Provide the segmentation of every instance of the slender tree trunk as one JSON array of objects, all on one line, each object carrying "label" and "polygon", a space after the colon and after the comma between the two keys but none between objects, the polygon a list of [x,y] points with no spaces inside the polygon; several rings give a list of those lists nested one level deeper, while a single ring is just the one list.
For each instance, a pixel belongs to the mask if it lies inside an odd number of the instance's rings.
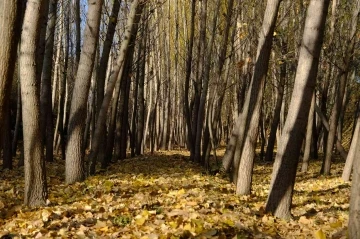
[{"label": "slender tree trunk", "polygon": [[290,211],[292,200],[293,189],[295,181],[297,167],[302,143],[304,138],[306,125],[312,96],[314,91],[318,69],[319,58],[321,49],[328,7],[330,0],[311,0],[308,7],[304,30],[295,80],[294,91],[293,90],[288,115],[284,127],[274,165],[268,199],[266,205],[266,211],[271,212],[277,217],[289,219],[291,215]]},{"label": "slender tree trunk", "polygon": [[87,17],[87,21],[84,34],[84,41],[74,87],[70,111],[68,131],[68,139],[66,151],[66,170],[65,168],[66,183],[70,184],[75,182],[84,180],[85,176],[84,159],[83,139],[85,123],[83,119],[86,114],[86,106],[90,85],[92,71],[94,64],[99,33],[101,14],[103,0],[89,0],[89,5]]},{"label": "slender tree trunk", "polygon": [[39,84],[37,84],[36,61],[37,56],[36,51],[36,44],[41,28],[40,24],[41,8],[43,1],[39,0],[28,0],[23,25],[23,31],[21,35],[20,66],[20,76],[22,100],[22,106],[23,124],[25,179],[24,202],[26,206],[41,206],[45,205],[47,197],[47,189],[45,169],[45,162],[43,156],[43,149],[41,137],[40,120],[40,113]]},{"label": "slender tree trunk", "polygon": [[315,108],[316,101],[315,97],[315,93],[314,91],[312,98],[311,105],[309,113],[307,125],[306,130],[305,147],[301,171],[303,172],[307,172],[309,163],[311,147],[312,136],[313,130],[313,120],[315,111],[314,107]]},{"label": "slender tree trunk", "polygon": [[[135,153],[138,155],[143,154],[144,150],[143,144],[144,132],[145,103],[144,94],[145,69],[146,63],[147,40],[148,30],[148,23],[144,22],[145,25],[143,31],[141,58],[140,71],[140,75],[138,85],[138,110],[136,140],[136,149]],[[142,21],[146,21],[144,17]]]},{"label": "slender tree trunk", "polygon": [[18,82],[17,98],[16,115],[16,119],[14,132],[14,136],[12,142],[12,155],[15,156],[16,154],[18,141],[20,128],[20,124],[22,120],[21,117],[21,93],[20,82]]},{"label": "slender tree trunk", "polygon": [[[98,118],[100,112],[104,97],[105,83],[106,76],[110,53],[116,28],[121,2],[121,0],[113,1],[112,11],[109,20],[106,36],[103,47],[100,63],[98,67],[97,92],[97,102],[96,107],[97,109],[96,114],[96,118]],[[101,146],[99,149],[99,161],[102,162],[105,160],[105,156],[106,142],[105,138],[106,132],[106,122],[104,121],[102,126],[100,126],[105,133],[103,138],[101,141]]]},{"label": "slender tree trunk", "polygon": [[[350,201],[349,224],[349,238],[351,239],[355,239],[360,238],[360,158],[358,157],[354,157],[353,177],[352,181]],[[360,133],[360,128],[358,127],[357,126],[357,131],[355,132],[356,136],[354,137],[353,142],[355,142],[356,146],[354,146],[355,155],[360,155],[360,139],[359,141]]]},{"label": "slender tree trunk", "polygon": [[75,70],[76,72],[80,61],[81,49],[81,25],[80,6],[80,0],[73,0],[73,15],[75,27],[75,42],[76,46],[75,55],[76,55],[75,60]]},{"label": "slender tree trunk", "polygon": [[[98,153],[101,140],[103,140],[105,133],[103,125],[105,125],[108,108],[110,104],[114,89],[119,77],[123,75],[124,69],[124,64],[128,51],[130,43],[135,44],[131,40],[135,34],[136,39],[137,26],[141,17],[141,12],[144,4],[137,0],[135,0],[132,4],[126,27],[125,37],[119,50],[119,55],[117,63],[111,75],[106,89],[106,93],[99,112],[94,134],[94,141],[91,150],[89,158],[89,170],[90,174],[95,173],[95,169],[96,159]],[[103,167],[107,167],[103,160]],[[117,99],[116,95],[114,99]]]},{"label": "slender tree trunk", "polygon": [[[186,119],[187,129],[187,138],[188,146],[190,150],[190,155],[195,155],[194,140],[192,136],[191,111],[190,113],[189,95],[190,81],[190,80],[192,68],[193,54],[194,39],[195,27],[196,3],[196,0],[192,0],[191,3],[191,14],[190,31],[190,35],[188,41],[188,46],[186,60],[185,84],[184,95],[184,114]],[[190,158],[191,161],[194,158]]]},{"label": "slender tree trunk", "polygon": [[[315,106],[315,110],[321,121],[323,125],[325,130],[328,131],[329,131],[329,127],[330,127],[328,122],[326,118],[322,113],[321,109],[316,105]],[[336,138],[336,143],[335,145],[337,150],[341,156],[342,158],[346,160],[347,156],[347,154],[345,150],[341,144],[341,142]]]},{"label": "slender tree trunk", "polygon": [[40,118],[42,130],[42,139],[46,145],[46,161],[51,162],[53,161],[53,141],[54,131],[53,127],[52,106],[51,83],[52,67],[52,63],[54,43],[56,22],[57,0],[50,0],[49,21],[47,27],[44,58],[41,80],[42,81],[41,88],[40,98],[41,106],[41,113]]},{"label": "slender tree trunk", "polygon": [[356,158],[357,148],[358,142],[357,142],[360,136],[358,135],[360,130],[360,114],[357,119],[356,125],[353,137],[346,161],[343,171],[342,175],[342,179],[347,182],[348,181],[350,181],[351,172],[353,167],[353,163]]},{"label": "slender tree trunk", "polygon": [[350,29],[349,35],[347,39],[348,45],[345,50],[345,54],[342,66],[340,70],[339,83],[336,93],[335,103],[332,112],[330,122],[329,134],[327,142],[325,159],[323,163],[322,172],[323,174],[328,175],[330,174],[331,162],[334,143],[336,142],[336,134],[338,126],[339,118],[343,109],[343,99],[345,94],[346,84],[350,67],[351,61],[352,61],[356,38],[356,35],[358,27],[358,21],[360,10],[360,5],[359,0],[357,0],[354,4]]},{"label": "slender tree trunk", "polygon": [[[280,80],[277,87],[277,96],[276,101],[273,118],[271,125],[270,133],[268,141],[268,143],[265,156],[265,161],[273,161],[273,154],[276,138],[276,134],[279,126],[281,114],[281,111],[283,103],[284,89],[284,85],[286,80],[287,74],[286,68],[287,68],[286,60],[284,60],[281,65],[280,68]],[[284,39],[281,39],[281,48],[282,56],[285,57],[285,56],[288,52],[287,51],[287,41],[286,43]]]}]

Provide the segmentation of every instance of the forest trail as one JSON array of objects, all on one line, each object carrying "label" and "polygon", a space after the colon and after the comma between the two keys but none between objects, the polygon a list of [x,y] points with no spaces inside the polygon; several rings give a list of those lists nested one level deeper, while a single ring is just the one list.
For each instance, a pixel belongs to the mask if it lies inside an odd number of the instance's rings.
[{"label": "forest trail", "polygon": [[328,238],[346,238],[346,226],[348,222],[348,214],[350,186],[340,180],[342,164],[334,164],[332,177],[318,176],[321,163],[311,161],[308,174],[298,173],[292,211],[295,218],[288,222],[266,215],[263,208],[268,192],[272,165],[257,162],[254,173],[253,195],[249,196],[235,196],[235,187],[219,175],[209,175],[199,166],[187,160],[187,153],[179,151],[170,151],[124,160],[110,167],[96,176],[89,177],[86,181],[69,186],[64,184],[64,163],[58,159],[53,163],[47,165],[47,174],[49,189],[49,206],[32,210],[23,206],[23,189],[24,180],[22,168],[0,173],[0,236],[11,234],[15,238],[25,237],[38,238],[56,237],[61,238],[166,238],[315,238],[321,238],[323,232]]}]

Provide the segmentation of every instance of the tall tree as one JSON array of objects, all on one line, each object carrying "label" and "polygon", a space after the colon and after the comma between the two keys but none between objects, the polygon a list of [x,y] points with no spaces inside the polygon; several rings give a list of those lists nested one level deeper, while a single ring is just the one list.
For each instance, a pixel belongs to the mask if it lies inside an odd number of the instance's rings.
[{"label": "tall tree", "polygon": [[2,128],[4,117],[4,105],[7,103],[5,102],[10,100],[10,88],[12,83],[15,66],[17,49],[17,39],[19,39],[16,33],[16,22],[18,18],[21,5],[20,1],[6,0],[0,2],[0,27],[1,31],[0,38],[0,60],[1,58],[0,65],[0,128]]},{"label": "tall tree", "polygon": [[103,0],[88,0],[88,8],[87,19],[84,34],[84,40],[78,68],[77,71],[71,103],[68,130],[68,139],[66,151],[66,167],[65,169],[66,183],[72,183],[83,180],[85,176],[85,171],[84,158],[85,154],[83,146],[83,139],[85,123],[87,100],[91,81],[92,70],[94,66],[94,63],[98,41]]},{"label": "tall tree", "polygon": [[43,156],[43,150],[40,129],[40,101],[39,94],[40,90],[37,78],[37,71],[36,67],[37,57],[37,42],[41,28],[41,5],[45,2],[41,0],[28,0],[25,13],[23,27],[23,31],[21,35],[21,42],[19,62],[20,64],[20,75],[22,102],[23,130],[24,152],[25,180],[24,204],[30,206],[38,206],[45,205],[47,197],[47,188],[45,170],[45,162]]},{"label": "tall tree", "polygon": [[330,0],[311,0],[308,7],[304,30],[294,85],[294,90],[292,94],[291,100],[287,117],[279,144],[278,150],[274,164],[269,194],[266,205],[266,211],[271,212],[277,217],[289,219],[291,215],[290,209],[292,200],[293,189],[295,181],[297,167],[302,143],[304,138],[306,125],[312,96],[315,86],[318,69],[319,58],[322,45],[326,18]]},{"label": "tall tree", "polygon": [[[354,161],[355,159],[353,170],[353,177],[351,189],[350,203],[349,224],[349,238],[352,239],[360,238],[360,158],[355,156]],[[355,132],[355,136],[353,140],[355,140],[356,144],[355,154],[358,155],[360,154],[360,139],[359,141],[360,133],[360,128],[357,127],[357,132]]]},{"label": "tall tree", "polygon": [[239,161],[239,167],[233,169],[238,171],[237,180],[237,194],[250,194],[251,189],[252,173],[258,134],[258,129],[260,121],[261,109],[263,99],[263,95],[268,68],[272,45],[272,41],[279,8],[281,0],[268,0],[264,16],[263,24],[260,30],[259,41],[257,51],[257,55],[255,64],[253,77],[251,83],[247,96],[242,114],[243,123],[241,125],[242,128],[238,137],[234,158],[234,161]]}]

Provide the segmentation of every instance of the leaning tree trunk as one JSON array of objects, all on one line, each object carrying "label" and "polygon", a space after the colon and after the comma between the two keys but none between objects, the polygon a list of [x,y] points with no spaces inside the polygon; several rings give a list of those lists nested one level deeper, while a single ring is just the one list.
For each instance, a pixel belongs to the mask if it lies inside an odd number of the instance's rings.
[{"label": "leaning tree trunk", "polygon": [[99,34],[101,14],[103,0],[89,0],[89,7],[87,15],[87,21],[84,34],[84,40],[75,82],[71,104],[68,129],[68,139],[66,151],[66,165],[65,169],[66,183],[70,184],[75,182],[84,180],[85,176],[85,171],[84,158],[85,154],[83,146],[83,139],[85,123],[87,100],[91,81],[92,69],[93,69]]},{"label": "leaning tree trunk", "polygon": [[234,161],[239,160],[239,167],[233,170],[238,172],[237,177],[237,182],[236,193],[243,195],[250,194],[251,190],[252,174],[256,145],[257,141],[263,95],[272,45],[272,40],[280,4],[281,0],[268,0],[264,16],[263,24],[260,30],[259,40],[256,59],[253,76],[245,104],[244,109],[248,109],[242,112],[244,121],[240,126],[246,128],[239,136],[234,157]]},{"label": "leaning tree trunk", "polygon": [[315,86],[318,69],[319,58],[321,49],[328,7],[330,0],[311,0],[308,8],[302,42],[297,69],[294,86],[295,91],[293,91],[288,114],[284,127],[274,165],[273,170],[269,194],[266,205],[266,211],[273,213],[277,217],[289,219],[291,215],[290,211],[298,161],[303,140],[312,96]]},{"label": "leaning tree trunk", "polygon": [[[89,159],[89,171],[91,174],[95,173],[96,158],[98,154],[101,141],[102,141],[105,136],[105,129],[103,126],[105,123],[108,110],[116,83],[120,80],[118,76],[123,74],[124,68],[125,57],[127,56],[131,35],[135,35],[135,30],[137,31],[136,25],[137,25],[140,18],[141,17],[136,14],[141,15],[143,4],[139,0],[135,0],[132,4],[130,12],[127,23],[124,39],[119,50],[119,55],[117,63],[114,70],[112,72],[106,89],[106,93],[99,112],[96,125],[90,154]],[[116,95],[114,100],[118,100],[117,99]]]},{"label": "leaning tree trunk", "polygon": [[40,206],[45,205],[47,197],[47,190],[45,170],[45,162],[43,158],[43,150],[40,130],[40,107],[39,90],[37,82],[36,66],[37,56],[36,51],[37,37],[41,28],[40,24],[41,8],[42,0],[28,0],[23,25],[23,31],[21,37],[21,43],[19,63],[20,63],[20,75],[22,102],[23,128],[25,181],[24,200],[25,205],[32,206]]},{"label": "leaning tree trunk", "polygon": [[360,124],[360,114],[357,119],[356,125],[353,137],[348,154],[345,165],[343,171],[342,175],[342,179],[345,181],[350,181],[351,172],[353,167],[353,163],[355,159],[357,154],[356,153],[358,142],[357,142],[359,138]]}]

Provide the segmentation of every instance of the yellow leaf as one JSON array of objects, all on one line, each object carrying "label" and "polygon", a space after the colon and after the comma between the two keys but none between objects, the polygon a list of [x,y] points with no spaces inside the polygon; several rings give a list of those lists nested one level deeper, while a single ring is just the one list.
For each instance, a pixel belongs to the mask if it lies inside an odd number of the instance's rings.
[{"label": "yellow leaf", "polygon": [[170,222],[169,223],[170,227],[174,229],[175,229],[179,226],[178,225],[176,222],[172,221]]},{"label": "yellow leaf", "polygon": [[337,221],[333,223],[330,223],[330,227],[335,229],[341,227],[342,227],[342,222],[341,221]]},{"label": "yellow leaf", "polygon": [[190,223],[188,223],[184,226],[184,230],[192,231],[192,228]]},{"label": "yellow leaf", "polygon": [[225,224],[231,227],[234,227],[235,224],[234,223],[231,219],[227,219],[223,221],[224,223]]},{"label": "yellow leaf", "polygon": [[318,239],[326,239],[326,237],[323,231],[321,229],[317,231],[314,233],[315,238]]},{"label": "yellow leaf", "polygon": [[177,193],[178,195],[182,195],[185,194],[185,190],[183,189],[179,190]]},{"label": "yellow leaf", "polygon": [[146,218],[144,217],[137,217],[135,220],[136,224],[140,226],[144,224],[146,220]]}]

